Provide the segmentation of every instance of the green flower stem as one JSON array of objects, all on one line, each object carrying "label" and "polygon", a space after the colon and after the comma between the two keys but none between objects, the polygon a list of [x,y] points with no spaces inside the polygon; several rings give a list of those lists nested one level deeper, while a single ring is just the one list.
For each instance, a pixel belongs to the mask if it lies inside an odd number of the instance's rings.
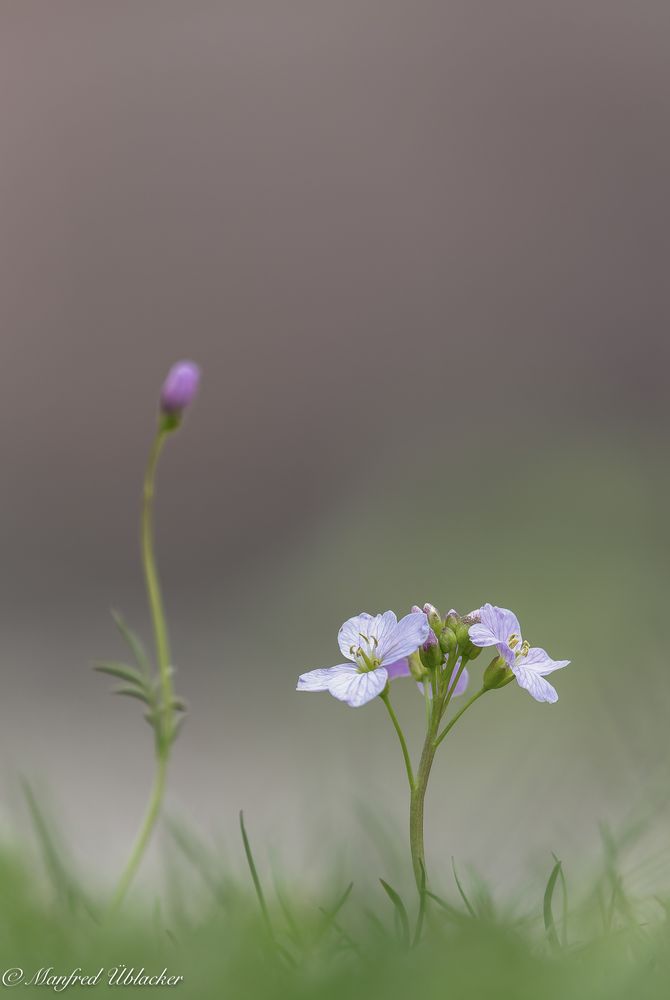
[{"label": "green flower stem", "polygon": [[453,717],[445,727],[435,741],[435,750],[439,745],[460,718],[487,690],[486,688],[482,688],[474,694]]},{"label": "green flower stem", "polygon": [[171,429],[162,418],[151,449],[144,480],[141,531],[141,547],[146,586],[154,632],[156,655],[160,679],[162,696],[162,724],[159,728],[161,735],[159,742],[158,755],[167,757],[172,740],[173,695],[170,665],[170,649],[160,584],[154,551],[154,539],[153,516],[156,473],[158,462],[163,448]]},{"label": "green flower stem", "polygon": [[435,739],[441,718],[441,707],[433,698],[433,706],[415,782],[411,790],[410,801],[410,846],[413,869],[417,886],[420,892],[427,879],[426,871],[424,841],[424,803],[427,785],[436,749]]},{"label": "green flower stem", "polygon": [[443,739],[463,714],[487,690],[483,688],[473,695],[445,727],[441,734],[437,735],[441,719],[448,704],[458,679],[456,678],[443,702],[434,704],[415,781],[411,791],[410,804],[410,847],[415,880],[420,893],[427,880],[424,841],[424,804],[428,781],[436,751]]},{"label": "green flower stem", "polygon": [[[455,690],[468,661],[469,660],[464,654],[461,659],[461,664],[458,672],[451,683],[450,683],[442,706],[441,717],[443,716],[453,696]],[[450,678],[453,671],[453,666],[449,664],[445,672],[447,677]]]},{"label": "green flower stem", "polygon": [[156,654],[161,690],[160,718],[155,720],[156,742],[156,769],[153,787],[144,819],[127,864],[118,883],[112,902],[113,910],[120,905],[131,883],[146,849],[161,808],[165,790],[167,768],[173,737],[173,691],[170,664],[170,650],[164,609],[154,551],[153,513],[157,465],[165,442],[174,425],[162,418],[151,448],[144,480],[141,525],[141,549],[146,586],[154,632]]},{"label": "green flower stem", "polygon": [[410,788],[413,792],[415,785],[415,780],[410,757],[403,731],[390,701],[388,690],[386,690],[381,694],[381,698],[385,705],[392,721],[400,742]]},{"label": "green flower stem", "polygon": [[123,900],[136,872],[147,846],[161,807],[165,789],[168,757],[164,756],[157,756],[157,765],[153,788],[144,819],[133,848],[131,855],[120,879],[113,897],[111,906],[112,910],[117,909]]}]

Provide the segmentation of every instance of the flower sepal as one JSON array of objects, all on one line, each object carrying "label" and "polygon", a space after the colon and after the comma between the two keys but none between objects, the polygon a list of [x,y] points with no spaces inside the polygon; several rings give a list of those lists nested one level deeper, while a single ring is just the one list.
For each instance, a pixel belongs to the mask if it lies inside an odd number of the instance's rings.
[{"label": "flower sepal", "polygon": [[485,690],[492,690],[504,687],[514,679],[514,674],[503,657],[497,656],[489,663],[484,672],[483,677],[483,686]]},{"label": "flower sepal", "polygon": [[411,654],[407,657],[410,674],[417,682],[422,682],[424,678],[428,676],[429,670],[424,666],[418,652],[418,651]]}]

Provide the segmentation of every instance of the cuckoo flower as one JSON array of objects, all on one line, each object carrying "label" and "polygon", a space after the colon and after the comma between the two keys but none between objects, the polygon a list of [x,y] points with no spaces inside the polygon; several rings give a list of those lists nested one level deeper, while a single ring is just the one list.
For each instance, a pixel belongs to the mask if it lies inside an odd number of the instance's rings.
[{"label": "cuckoo flower", "polygon": [[410,613],[398,622],[394,611],[373,616],[364,612],[346,621],[338,632],[338,641],[342,655],[351,662],[303,673],[298,679],[297,691],[328,691],[336,698],[353,707],[359,707],[382,693],[389,679],[409,673],[406,657],[417,650],[428,638],[428,624],[424,613]]},{"label": "cuckoo flower", "polygon": [[555,702],[559,699],[557,693],[551,684],[544,679],[546,675],[570,664],[567,660],[558,661],[552,660],[543,648],[532,647],[522,639],[518,618],[509,610],[486,604],[480,610],[478,614],[480,621],[469,628],[470,639],[474,645],[482,647],[496,646],[499,653],[512,671],[518,684],[527,691],[539,702]]}]

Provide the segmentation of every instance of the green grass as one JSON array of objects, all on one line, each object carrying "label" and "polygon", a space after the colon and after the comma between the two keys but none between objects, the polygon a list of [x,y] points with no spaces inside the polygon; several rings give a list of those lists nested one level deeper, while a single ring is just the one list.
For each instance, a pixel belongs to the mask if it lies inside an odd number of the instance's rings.
[{"label": "green grass", "polygon": [[[38,969],[53,966],[56,973],[67,974],[78,967],[89,974],[123,965],[152,974],[167,970],[184,978],[174,989],[186,997],[331,998],[461,997],[530,1000],[666,997],[670,965],[670,927],[664,900],[634,898],[626,889],[627,867],[632,864],[642,827],[633,825],[617,837],[603,830],[601,864],[590,876],[571,877],[558,860],[548,856],[546,877],[511,905],[501,903],[481,880],[443,859],[434,876],[446,892],[427,887],[421,934],[414,932],[420,905],[414,893],[401,898],[395,886],[353,875],[353,884],[340,884],[324,875],[323,888],[306,890],[298,875],[266,878],[253,859],[253,835],[245,837],[247,866],[235,872],[224,870],[216,851],[204,845],[182,824],[166,823],[162,836],[168,848],[165,880],[150,896],[135,890],[121,910],[111,916],[103,893],[81,883],[64,857],[52,824],[26,789],[39,846],[34,855],[6,846],[0,853],[0,941],[2,970],[19,966],[29,979]],[[102,976],[98,987],[70,986],[67,994],[109,992]],[[19,995],[48,995],[49,986],[20,987]]]}]

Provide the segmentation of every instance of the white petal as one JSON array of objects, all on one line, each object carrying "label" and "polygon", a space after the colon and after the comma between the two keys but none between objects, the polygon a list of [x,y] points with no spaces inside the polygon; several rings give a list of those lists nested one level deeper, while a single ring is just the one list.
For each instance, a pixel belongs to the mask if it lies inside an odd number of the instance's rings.
[{"label": "white petal", "polygon": [[360,707],[379,695],[385,687],[387,682],[387,671],[383,668],[378,668],[372,671],[360,673],[355,668],[346,666],[337,669],[337,674],[332,677],[329,684],[329,691],[337,699],[345,702],[352,707]]},{"label": "white petal", "polygon": [[344,623],[339,630],[338,635],[338,641],[341,652],[347,659],[354,660],[354,655],[351,649],[357,649],[362,643],[362,638],[370,634],[370,630],[375,622],[383,616],[379,616],[374,617],[367,613],[362,613],[351,618]]},{"label": "white petal", "polygon": [[379,639],[378,655],[383,664],[390,663],[409,655],[417,650],[428,638],[429,627],[426,615],[422,612],[415,612],[407,615],[394,625],[393,630],[386,630],[383,636]]},{"label": "white petal", "polygon": [[333,676],[333,672],[339,670],[341,666],[337,666],[329,668],[322,668],[313,670],[300,675],[296,689],[299,691],[328,691],[330,682]]},{"label": "white petal", "polygon": [[521,666],[517,662],[512,669],[519,685],[530,693],[535,700],[539,702],[544,702],[555,703],[558,699],[557,693],[551,684],[545,680],[543,676],[532,669]]},{"label": "white petal", "polygon": [[539,647],[534,647],[529,649],[528,654],[518,660],[519,665],[530,668],[540,675],[544,676],[554,671],[569,665],[570,661],[555,661],[547,654],[545,650]]}]

